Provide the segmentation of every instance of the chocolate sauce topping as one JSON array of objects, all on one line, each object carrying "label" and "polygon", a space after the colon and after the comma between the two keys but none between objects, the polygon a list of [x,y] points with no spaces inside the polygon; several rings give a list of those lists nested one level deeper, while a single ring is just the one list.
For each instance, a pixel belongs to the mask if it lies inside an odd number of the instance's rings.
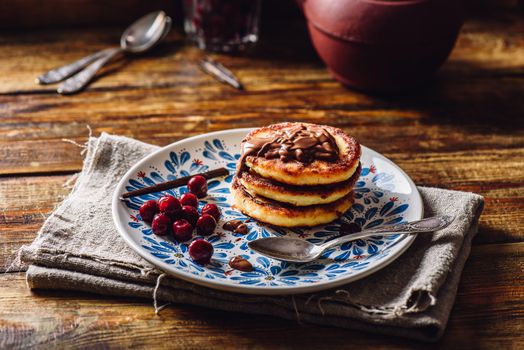
[{"label": "chocolate sauce topping", "polygon": [[278,158],[284,162],[297,161],[305,164],[310,163],[317,159],[332,162],[338,159],[339,153],[338,147],[334,138],[327,130],[319,126],[309,126],[300,125],[281,131],[275,132],[275,134],[267,137],[255,137],[246,141],[243,145],[241,162],[241,166],[248,155],[254,155],[268,159]]}]

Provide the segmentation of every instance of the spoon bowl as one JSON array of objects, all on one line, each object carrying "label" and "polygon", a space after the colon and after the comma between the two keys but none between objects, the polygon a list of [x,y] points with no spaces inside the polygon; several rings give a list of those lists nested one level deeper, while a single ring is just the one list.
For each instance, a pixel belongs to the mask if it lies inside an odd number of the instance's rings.
[{"label": "spoon bowl", "polygon": [[158,11],[147,14],[130,25],[123,33],[120,40],[120,46],[124,51],[132,53],[140,53],[148,50],[151,48],[161,40],[169,30],[171,26],[171,20],[164,11]]}]

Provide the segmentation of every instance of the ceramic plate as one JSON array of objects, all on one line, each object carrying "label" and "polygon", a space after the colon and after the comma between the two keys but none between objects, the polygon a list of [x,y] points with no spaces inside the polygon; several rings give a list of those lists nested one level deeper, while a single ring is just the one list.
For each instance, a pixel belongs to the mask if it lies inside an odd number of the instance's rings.
[{"label": "ceramic plate", "polygon": [[[414,236],[395,235],[386,237],[376,236],[370,239],[354,241],[326,251],[320,259],[310,263],[296,264],[270,259],[252,251],[247,246],[248,242],[259,238],[284,235],[301,238],[314,243],[322,243],[338,235],[339,221],[309,229],[283,229],[271,227],[251,220],[247,223],[249,230],[247,235],[235,234],[222,229],[223,222],[233,219],[247,221],[247,217],[231,207],[230,186],[237,161],[240,156],[240,141],[251,129],[236,129],[196,136],[169,145],[144,158],[128,171],[117,186],[113,198],[113,218],[120,234],[135,251],[148,261],[162,270],[179,278],[212,288],[242,293],[265,294],[291,294],[317,291],[348,283],[364,277],[384,267],[393,261],[411,245]],[[199,204],[216,203],[222,211],[222,217],[214,234],[204,238],[214,245],[214,254],[210,265],[202,266],[192,261],[188,253],[188,244],[154,235],[149,225],[143,222],[137,212],[141,204],[150,199],[158,199],[164,192],[177,196],[187,191],[186,187],[135,197],[126,203],[118,199],[123,193],[169,180],[225,166],[230,172],[230,176],[209,180],[208,196]],[[362,172],[355,189],[355,203],[344,216],[364,229],[423,218],[423,210],[421,198],[412,180],[394,163],[371,149],[364,147],[361,158]],[[228,266],[229,259],[240,254],[254,266],[252,273],[233,270]]]}]

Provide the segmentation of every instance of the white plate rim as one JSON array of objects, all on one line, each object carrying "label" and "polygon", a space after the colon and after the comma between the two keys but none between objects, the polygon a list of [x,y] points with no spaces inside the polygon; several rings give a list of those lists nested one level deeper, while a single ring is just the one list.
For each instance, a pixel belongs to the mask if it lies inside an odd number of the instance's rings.
[{"label": "white plate rim", "polygon": [[[147,155],[138,161],[124,174],[115,188],[112,198],[112,217],[117,230],[126,243],[138,254],[147,261],[164,272],[180,279],[206,287],[223,291],[247,294],[270,295],[286,295],[316,292],[344,285],[366,277],[386,267],[403,254],[412,244],[416,237],[415,235],[409,235],[394,245],[396,245],[402,241],[406,242],[401,248],[386,257],[374,266],[355,274],[333,280],[328,280],[304,286],[282,286],[269,288],[264,286],[258,286],[234,284],[228,284],[221,280],[207,280],[181,270],[176,270],[170,265],[150,255],[137,243],[131,237],[118,215],[119,209],[122,204],[120,197],[129,178],[149,160],[181,144],[217,136],[240,133],[246,134],[256,128],[238,128],[218,131],[197,135],[174,142],[159,149]],[[388,158],[368,147],[361,145],[361,147],[371,154],[379,157],[392,165],[404,176],[410,187],[414,190],[412,194],[419,202],[417,219],[423,219],[423,202],[417,187],[410,177],[395,163]]]}]

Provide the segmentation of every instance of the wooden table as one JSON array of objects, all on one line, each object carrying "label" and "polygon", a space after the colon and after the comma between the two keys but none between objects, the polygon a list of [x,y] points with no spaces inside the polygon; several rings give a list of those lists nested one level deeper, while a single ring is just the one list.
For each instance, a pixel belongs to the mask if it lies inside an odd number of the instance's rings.
[{"label": "wooden table", "polygon": [[[82,167],[80,148],[62,139],[85,142],[89,125],[95,135],[105,132],[130,136],[161,146],[192,135],[235,127],[259,126],[281,121],[305,121],[329,124],[345,129],[366,145],[386,155],[402,167],[418,184],[479,193],[486,197],[486,206],[470,257],[466,265],[447,331],[435,348],[522,348],[524,327],[523,239],[524,225],[524,19],[519,13],[501,12],[482,18],[468,20],[452,55],[433,83],[415,94],[398,97],[373,97],[346,89],[331,78],[311,48],[302,22],[285,23],[286,33],[278,32],[278,23],[263,29],[262,44],[249,57],[215,57],[237,73],[248,89],[240,93],[201,73],[194,63],[202,52],[182,42],[179,34],[173,33],[163,47],[145,57],[116,63],[84,93],[67,97],[55,95],[55,87],[34,85],[34,79],[40,73],[117,42],[121,27],[71,31],[1,32],[0,41],[0,268],[6,269],[19,246],[31,242],[48,213],[70,191],[62,185]],[[0,275],[0,347],[27,347],[31,345],[101,347],[221,347],[238,348],[285,347],[324,348],[352,346],[362,348],[421,348],[425,343],[338,329],[308,326],[274,318],[222,312],[180,305],[170,307],[156,317],[150,301],[66,292],[31,291],[26,287],[23,269],[15,269]]]}]

